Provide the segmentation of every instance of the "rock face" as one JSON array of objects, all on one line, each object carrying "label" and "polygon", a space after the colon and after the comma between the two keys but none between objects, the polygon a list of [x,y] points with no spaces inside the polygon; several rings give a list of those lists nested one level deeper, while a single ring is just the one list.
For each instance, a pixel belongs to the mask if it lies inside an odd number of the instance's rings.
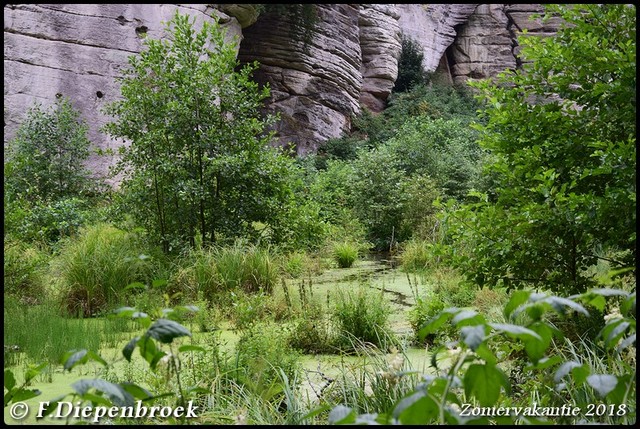
[{"label": "rock face", "polygon": [[362,56],[361,72],[363,79],[360,97],[360,103],[375,113],[382,111],[386,105],[386,101],[394,86],[398,73],[398,62],[401,52],[401,36],[399,20],[400,16],[397,5],[369,4],[360,6],[359,23],[360,45]]},{"label": "rock face", "polygon": [[425,71],[435,71],[447,49],[455,40],[458,28],[467,22],[473,14],[477,6],[476,4],[433,4],[429,5],[417,4],[399,4],[398,8],[400,13],[399,24],[403,35],[411,39],[423,47],[423,67]]},{"label": "rock face", "polygon": [[[193,5],[146,4],[59,4],[37,5],[24,4],[4,6],[4,120],[5,142],[11,139],[29,107],[38,101],[46,106],[52,104],[57,96],[69,96],[90,126],[89,137],[99,149],[113,148],[116,144],[98,130],[110,119],[101,112],[103,105],[120,97],[116,78],[127,64],[128,57],[141,51],[144,37],[161,38],[164,34],[162,21],[168,21],[177,10],[195,16],[197,25],[205,20],[219,20],[227,29],[229,40],[238,35],[238,57],[241,62],[259,61],[260,67],[255,74],[256,81],[270,84],[272,94],[265,107],[267,111],[280,113],[281,119],[276,129],[280,145],[294,146],[299,154],[313,152],[323,141],[340,136],[350,129],[352,119],[364,106],[374,112],[382,111],[397,77],[402,35],[413,38],[424,50],[424,71],[436,72],[457,83],[493,75],[505,69],[519,67],[517,33],[525,27],[533,34],[552,34],[560,23],[551,21],[546,24],[528,19],[531,14],[542,11],[540,5],[460,4],[319,4],[313,6],[317,19],[308,38],[301,30],[301,17],[292,6],[276,11],[262,6],[262,11],[249,4]],[[93,157],[89,167],[98,174],[105,174],[111,159]]]},{"label": "rock face", "polygon": [[320,4],[316,6],[317,20],[310,40],[305,40],[299,12],[294,10],[264,12],[256,23],[244,30],[238,58],[242,62],[259,61],[260,67],[254,74],[254,78],[262,84],[269,83],[271,90],[271,97],[267,111],[280,113],[281,120],[276,126],[277,137],[282,145],[295,147],[299,155],[314,150],[317,144],[332,137],[337,137],[350,127],[351,116],[359,112],[359,99],[362,82],[358,23],[359,15],[357,5],[339,4]]}]

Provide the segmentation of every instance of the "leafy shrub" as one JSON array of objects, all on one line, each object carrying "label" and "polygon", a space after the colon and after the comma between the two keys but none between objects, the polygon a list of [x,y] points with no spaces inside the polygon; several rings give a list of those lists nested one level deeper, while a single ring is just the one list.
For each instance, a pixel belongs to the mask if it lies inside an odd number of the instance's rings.
[{"label": "leafy shrub", "polygon": [[425,74],[422,63],[424,55],[421,49],[420,44],[408,37],[403,35],[401,40],[402,48],[400,58],[398,62],[398,75],[393,90],[395,92],[404,92],[409,90],[418,85],[425,83]]},{"label": "leafy shrub", "polygon": [[336,352],[335,339],[332,333],[330,321],[324,318],[322,312],[312,314],[309,312],[304,312],[300,317],[293,322],[294,324],[288,338],[288,345],[292,348],[304,354],[324,354]]},{"label": "leafy shrub", "polygon": [[90,141],[85,137],[88,127],[81,119],[78,111],[74,109],[68,98],[60,98],[46,111],[41,104],[36,104],[28,110],[26,117],[20,126],[14,139],[9,142],[6,150],[5,171],[5,183],[6,191],[12,198],[24,198],[31,202],[38,200],[45,202],[55,201],[81,195],[90,188],[89,172],[81,165],[89,156]]},{"label": "leafy shrub", "polygon": [[425,240],[412,239],[402,244],[402,250],[400,256],[400,260],[401,266],[404,271],[411,272],[422,271],[432,266],[433,257],[432,250],[432,244]]},{"label": "leafy shrub", "polygon": [[411,174],[403,179],[402,186],[402,218],[399,236],[403,238],[411,238],[415,237],[435,241],[439,238],[438,221],[436,216],[437,210],[434,203],[441,194],[437,187],[436,183],[428,174]]},{"label": "leafy shrub", "polygon": [[404,173],[397,167],[398,161],[396,157],[388,151],[378,149],[367,152],[360,152],[358,159],[353,162],[353,174],[350,186],[350,202],[357,217],[366,229],[366,240],[372,243],[377,250],[388,250],[394,242],[403,240],[399,236],[401,229],[403,202],[403,185]]},{"label": "leafy shrub", "polygon": [[286,235],[286,239],[280,240],[280,247],[286,247],[290,249],[303,249],[316,250],[323,244],[329,234],[329,225],[322,217],[321,213],[322,209],[318,203],[312,200],[301,201],[297,204],[292,205],[287,216]]},{"label": "leafy shrub", "polygon": [[241,291],[236,292],[232,292],[232,307],[230,308],[232,321],[237,329],[247,329],[264,319],[269,313],[269,303],[271,300],[270,296],[261,292],[250,294]]},{"label": "leafy shrub", "polygon": [[[408,311],[408,319],[417,341],[418,338],[418,334],[421,328],[431,319],[441,312],[445,307],[444,302],[436,296],[430,294],[426,296],[416,298],[416,304]],[[424,341],[428,344],[434,344],[450,338],[452,331],[444,329],[436,333],[425,336]],[[437,341],[439,338],[441,341]]]},{"label": "leafy shrub", "polygon": [[440,191],[444,196],[463,200],[466,196],[467,192],[475,186],[475,182],[480,175],[482,152],[477,142],[477,131],[471,128],[469,124],[458,118],[448,119],[433,119],[424,115],[407,119],[395,136],[385,143],[386,149],[398,160],[397,167],[408,175],[417,173],[427,175],[432,178]]},{"label": "leafy shrub", "polygon": [[86,200],[74,197],[61,199],[53,202],[46,202],[39,200],[31,202],[25,199],[17,201],[7,209],[9,218],[5,222],[5,226],[8,230],[9,235],[28,242],[39,242],[49,244],[55,244],[62,238],[69,237],[77,233],[92,217],[90,204]]},{"label": "leafy shrub", "polygon": [[358,247],[356,244],[348,242],[338,242],[333,245],[333,258],[337,263],[340,268],[347,268],[351,267],[358,258]]},{"label": "leafy shrub", "polygon": [[446,307],[455,307],[459,308],[471,306],[474,301],[478,287],[475,285],[466,281],[454,270],[449,269],[445,267],[442,267],[433,273],[432,277],[433,285],[433,293],[444,302]]},{"label": "leafy shrub", "polygon": [[360,341],[372,344],[384,349],[389,345],[387,340],[390,332],[388,328],[388,320],[390,313],[390,308],[382,293],[375,293],[367,290],[365,286],[360,285],[356,290],[340,290],[337,295],[336,303],[331,315],[339,338],[340,346],[346,350],[353,349],[353,343],[350,338],[354,337]]},{"label": "leafy shrub", "polygon": [[492,315],[498,315],[500,310],[506,302],[508,298],[508,296],[505,290],[500,288],[492,288],[484,287],[486,288],[476,289],[475,296],[472,305],[477,311],[490,317]]},{"label": "leafy shrub", "polygon": [[105,223],[85,228],[76,238],[70,240],[64,244],[57,260],[61,283],[61,301],[71,314],[93,315],[112,306],[124,303],[126,292],[125,288],[130,284],[136,282],[151,284],[159,267],[147,253],[141,238],[135,234],[126,232]]}]

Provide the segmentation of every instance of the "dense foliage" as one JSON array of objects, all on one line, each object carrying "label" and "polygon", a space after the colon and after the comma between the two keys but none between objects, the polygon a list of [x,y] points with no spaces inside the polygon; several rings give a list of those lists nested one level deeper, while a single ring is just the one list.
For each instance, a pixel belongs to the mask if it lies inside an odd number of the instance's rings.
[{"label": "dense foliage", "polygon": [[123,151],[118,171],[125,174],[123,189],[129,196],[133,214],[162,245],[165,252],[180,250],[186,245],[194,245],[196,238],[202,243],[212,243],[222,236],[230,238],[252,233],[252,222],[261,221],[275,228],[291,194],[287,180],[290,160],[269,145],[272,136],[264,130],[273,118],[262,119],[259,112],[262,101],[269,93],[268,86],[260,89],[250,76],[256,65],[238,67],[234,45],[224,41],[224,32],[218,25],[205,22],[200,32],[196,33],[188,16],[177,15],[167,24],[168,40],[145,39],[145,49],[138,55],[130,57],[130,68],[120,80],[123,99],[110,105],[107,111],[117,118],[105,128],[112,137],[125,139],[131,143]]},{"label": "dense foliage", "polygon": [[98,180],[94,179],[84,165],[90,154],[86,123],[81,119],[79,113],[67,98],[60,98],[47,109],[37,103],[29,109],[14,138],[10,141],[5,149],[4,176],[4,234],[5,238],[52,243],[72,234],[86,221],[89,204],[88,198],[98,190]]},{"label": "dense foliage", "polygon": [[421,46],[408,36],[403,36],[401,43],[402,48],[399,60],[398,69],[398,75],[393,90],[395,92],[405,92],[418,85],[425,83],[425,74],[422,63],[424,55],[421,50]]},{"label": "dense foliage", "polygon": [[501,282],[508,286],[536,285],[569,292],[580,292],[593,283],[588,267],[607,259],[615,267],[634,266],[636,244],[636,82],[635,7],[620,4],[565,7],[549,6],[548,12],[560,14],[566,22],[554,38],[521,37],[522,54],[528,61],[522,71],[501,73],[496,82],[485,81],[476,85],[487,105],[483,113],[488,120],[482,131],[481,146],[491,153],[485,174],[491,175],[494,185],[487,193],[477,195],[479,201],[448,212],[448,231],[457,248],[463,242],[469,243],[470,253],[455,256],[456,263],[475,283],[493,285]]},{"label": "dense foliage", "polygon": [[[118,169],[125,181],[114,193],[89,195],[95,189],[82,170],[65,171],[87,156],[86,127],[66,100],[60,100],[52,114],[35,107],[6,151],[4,298],[5,416],[20,421],[20,406],[34,406],[47,416],[66,399],[96,414],[111,406],[151,405],[159,408],[197,406],[197,416],[145,416],[134,424],[543,424],[628,424],[636,421],[635,165],[635,17],[631,5],[547,6],[568,23],[555,38],[521,37],[526,68],[476,84],[477,101],[466,90],[429,83],[391,94],[388,107],[378,115],[364,110],[350,135],[328,141],[317,155],[294,160],[269,147],[271,118],[257,114],[268,90],[251,82],[252,64],[241,68],[217,24],[205,24],[198,34],[189,18],[178,14],[167,25],[167,39],[147,41],[121,80],[124,97],[107,109],[117,118],[105,130],[127,142]],[[75,378],[67,394],[37,405],[40,383],[59,381],[58,363]],[[133,423],[123,417],[66,417],[68,423]],[[272,5],[270,12],[291,14],[315,11],[315,5]],[[415,66],[401,61],[401,77]],[[385,250],[378,260],[369,250]]]}]

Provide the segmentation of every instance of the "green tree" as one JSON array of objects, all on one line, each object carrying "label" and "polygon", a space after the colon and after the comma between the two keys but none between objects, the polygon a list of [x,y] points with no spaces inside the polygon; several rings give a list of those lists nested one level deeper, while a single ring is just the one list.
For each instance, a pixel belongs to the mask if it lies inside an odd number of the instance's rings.
[{"label": "green tree", "polygon": [[10,141],[5,151],[5,190],[12,198],[23,198],[31,202],[40,201],[58,201],[64,198],[78,196],[87,190],[90,182],[89,173],[83,164],[89,156],[90,142],[86,135],[88,127],[81,119],[79,113],[67,98],[60,98],[48,109],[44,109],[41,104],[36,104],[28,110],[26,117],[17,131],[15,138]]},{"label": "green tree", "polygon": [[68,98],[61,98],[46,109],[39,103],[34,104],[28,111],[14,138],[9,141],[5,151],[4,176],[4,239],[18,239],[30,242],[37,241],[53,244],[62,237],[72,235],[90,216],[89,208],[96,200],[97,192],[101,191],[99,181],[83,166],[90,154],[90,142],[87,137],[87,126]]},{"label": "green tree", "polygon": [[125,172],[123,188],[131,197],[135,215],[162,244],[166,252],[194,242],[197,235],[203,243],[212,243],[222,236],[229,238],[251,233],[253,221],[262,221],[277,230],[280,213],[286,212],[291,191],[286,184],[291,161],[278,150],[269,146],[273,135],[264,131],[276,118],[260,116],[261,103],[269,94],[269,87],[260,88],[250,77],[258,64],[239,66],[234,45],[225,42],[223,29],[216,23],[205,22],[197,34],[189,17],[177,13],[166,25],[168,37],[162,40],[145,39],[145,48],[139,55],[129,57],[130,67],[120,79],[122,99],[111,104],[106,111],[117,118],[104,128],[112,137],[127,140],[131,144],[122,150],[122,157],[115,172]]},{"label": "green tree", "polygon": [[526,62],[523,70],[502,73],[495,82],[484,81],[477,84],[481,97],[487,104],[484,113],[488,121],[482,129],[481,146],[490,152],[487,174],[491,175],[494,185],[488,195],[479,195],[479,201],[448,213],[449,234],[457,244],[467,243],[473,251],[457,258],[458,262],[476,283],[493,285],[501,280],[509,286],[543,285],[570,292],[581,292],[592,282],[588,268],[604,258],[614,267],[635,265],[636,209],[636,10],[633,5],[594,5],[546,5],[548,15],[560,16],[565,22],[555,37],[536,37],[525,34],[519,39]]},{"label": "green tree", "polygon": [[421,51],[421,46],[409,37],[403,36],[401,44],[402,48],[400,58],[398,64],[398,75],[393,90],[395,92],[407,92],[415,86],[425,83],[425,74],[422,67],[422,63],[424,55]]}]

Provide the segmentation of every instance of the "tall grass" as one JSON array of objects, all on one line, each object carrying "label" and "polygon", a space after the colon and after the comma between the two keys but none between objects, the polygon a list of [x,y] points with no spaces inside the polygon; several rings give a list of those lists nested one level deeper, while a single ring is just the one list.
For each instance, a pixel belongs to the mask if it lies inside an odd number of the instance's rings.
[{"label": "tall grass", "polygon": [[425,240],[412,239],[402,245],[403,248],[400,257],[401,266],[404,271],[413,272],[425,270],[433,266],[434,260],[432,249],[432,244]]},{"label": "tall grass", "polygon": [[341,346],[348,350],[352,348],[350,337],[354,337],[363,342],[372,344],[384,349],[390,345],[388,340],[390,331],[388,327],[388,321],[390,313],[390,307],[382,293],[373,292],[367,289],[364,285],[360,285],[356,290],[339,290],[337,295],[336,304],[332,312],[332,319],[335,325],[337,334],[342,339]]},{"label": "tall grass", "polygon": [[25,302],[33,304],[42,301],[46,293],[43,280],[43,273],[49,261],[50,257],[48,253],[35,246],[19,241],[5,241],[4,246],[4,293],[18,296]]},{"label": "tall grass", "polygon": [[142,244],[140,238],[132,233],[128,233],[108,224],[102,223],[83,229],[79,236],[65,243],[61,249],[58,264],[61,282],[62,303],[70,313],[88,316],[104,311],[111,307],[123,304],[125,289],[130,283],[139,282],[149,284],[154,279],[157,267]]},{"label": "tall grass", "polygon": [[357,245],[353,243],[349,242],[339,242],[334,244],[333,249],[333,258],[337,263],[340,268],[347,268],[351,267],[358,258],[359,251]]},{"label": "tall grass", "polygon": [[120,344],[123,338],[121,332],[129,332],[130,326],[129,321],[122,319],[77,319],[65,317],[61,315],[55,305],[49,302],[37,305],[25,305],[12,298],[6,298],[4,309],[4,325],[5,365],[16,365],[24,358],[31,362],[47,362],[53,365],[57,365],[62,355],[66,352],[73,349],[87,349],[97,352],[104,346],[114,347]]},{"label": "tall grass", "polygon": [[359,413],[377,413],[383,410],[388,410],[416,386],[418,380],[415,374],[408,374],[408,359],[402,350],[393,349],[389,354],[372,348],[368,345],[352,337],[352,346],[360,359],[347,361],[342,360],[339,369],[339,373],[328,387],[323,396],[323,400],[332,405],[343,405],[353,408]]}]

